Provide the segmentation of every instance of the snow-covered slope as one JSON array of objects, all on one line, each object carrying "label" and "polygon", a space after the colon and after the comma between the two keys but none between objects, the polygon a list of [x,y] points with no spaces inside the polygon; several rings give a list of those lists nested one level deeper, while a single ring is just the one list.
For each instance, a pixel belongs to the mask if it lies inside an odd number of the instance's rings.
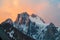
[{"label": "snow-covered slope", "polygon": [[35,22],[36,25],[40,27],[40,29],[43,29],[48,25],[50,24],[47,24],[42,21],[44,19],[42,19],[38,16],[34,17],[30,16],[29,19],[32,21],[30,22]]},{"label": "snow-covered slope", "polygon": [[28,18],[32,21],[30,22],[34,22],[36,25],[37,28],[38,26],[37,33],[38,35],[35,34],[33,37],[34,39],[38,39],[39,35],[42,36],[43,36],[42,30],[43,32],[43,30],[46,31],[47,30],[46,27],[47,26],[50,24],[46,24],[43,19],[36,15],[35,17],[31,16]]}]

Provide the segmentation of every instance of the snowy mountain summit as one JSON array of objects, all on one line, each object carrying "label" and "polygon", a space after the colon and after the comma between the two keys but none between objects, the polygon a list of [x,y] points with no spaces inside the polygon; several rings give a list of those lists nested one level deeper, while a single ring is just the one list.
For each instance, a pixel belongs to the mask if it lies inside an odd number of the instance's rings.
[{"label": "snowy mountain summit", "polygon": [[[58,28],[52,23],[48,23],[50,24],[45,23],[45,21],[40,17],[39,16],[34,14],[30,15],[26,12],[25,12],[18,14],[18,15],[16,19],[14,23],[13,21],[13,27],[15,28],[26,35],[31,37],[32,38],[36,40],[59,40],[60,38],[60,28]],[[9,18],[9,22],[8,20],[5,22],[12,24],[12,22]]]},{"label": "snowy mountain summit", "polygon": [[[34,14],[30,15],[27,12],[23,12],[24,13],[18,14],[16,21],[14,22],[14,27],[16,27],[19,30],[25,34],[37,40],[45,40],[46,39],[46,40],[52,40],[52,38],[53,38],[53,40],[54,40],[54,38],[56,35],[55,34],[57,34],[56,32],[57,32],[57,30],[55,26],[53,23],[47,24],[45,22],[42,18],[40,18],[40,17]],[[53,35],[54,37],[50,38],[50,39],[47,38],[52,36],[49,36],[49,35]],[[52,32],[51,34],[48,31]],[[56,30],[56,32],[53,31]],[[48,35],[46,34],[48,32]],[[52,33],[55,33],[55,34]],[[46,37],[45,37],[46,36]]]}]

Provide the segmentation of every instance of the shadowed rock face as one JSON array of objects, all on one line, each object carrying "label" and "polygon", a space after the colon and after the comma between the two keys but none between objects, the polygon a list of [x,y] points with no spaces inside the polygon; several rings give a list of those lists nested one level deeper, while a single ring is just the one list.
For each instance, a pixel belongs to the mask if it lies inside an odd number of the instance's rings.
[{"label": "shadowed rock face", "polygon": [[1,40],[11,40],[7,35],[4,30],[1,24],[0,26],[0,36]]},{"label": "shadowed rock face", "polygon": [[[8,23],[4,23],[7,21],[3,22],[0,26],[0,35],[3,40],[34,40],[34,39],[26,35],[17,29],[13,27],[14,26]],[[13,34],[13,32],[14,32],[14,33]]]},{"label": "shadowed rock face", "polygon": [[1,36],[0,39],[1,40],[2,40]]},{"label": "shadowed rock face", "polygon": [[29,15],[26,13],[28,12],[24,12],[20,14],[19,13],[15,22],[16,23],[21,24],[25,24],[26,22],[27,20],[28,22],[29,17],[28,19]]},{"label": "shadowed rock face", "polygon": [[58,33],[57,29],[53,23],[50,23],[47,27],[46,26],[47,30],[45,33],[45,38],[44,36],[45,40],[56,40],[56,38],[58,34]]}]

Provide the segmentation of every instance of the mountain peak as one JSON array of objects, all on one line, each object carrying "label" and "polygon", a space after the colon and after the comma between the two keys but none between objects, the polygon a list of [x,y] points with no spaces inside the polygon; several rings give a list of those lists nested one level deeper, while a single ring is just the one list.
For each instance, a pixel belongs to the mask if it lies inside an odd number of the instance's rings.
[{"label": "mountain peak", "polygon": [[27,12],[23,12],[23,13],[18,14],[17,18],[15,22],[16,23],[20,24],[24,24],[29,21],[29,14]]},{"label": "mountain peak", "polygon": [[35,17],[38,15],[33,14],[30,16]]},{"label": "mountain peak", "polygon": [[2,23],[2,24],[5,23],[13,24],[13,21],[9,18],[7,19],[3,22]]},{"label": "mountain peak", "polygon": [[19,19],[21,17],[25,17],[30,15],[26,12],[24,12],[19,14],[18,14],[17,18]]},{"label": "mountain peak", "polygon": [[52,23],[51,23],[46,27],[49,28],[56,28],[56,26]]},{"label": "mountain peak", "polygon": [[28,16],[30,15],[26,12],[24,12],[19,15],[23,16]]},{"label": "mountain peak", "polygon": [[37,15],[33,14],[29,17],[31,21],[41,23],[45,23],[45,21],[40,17]]},{"label": "mountain peak", "polygon": [[50,25],[54,27],[56,26],[51,22]]}]

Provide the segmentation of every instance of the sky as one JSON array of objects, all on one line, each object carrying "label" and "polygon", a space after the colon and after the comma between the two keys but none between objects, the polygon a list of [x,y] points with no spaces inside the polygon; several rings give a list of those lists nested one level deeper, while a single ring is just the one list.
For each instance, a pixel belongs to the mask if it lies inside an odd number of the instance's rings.
[{"label": "sky", "polygon": [[28,12],[29,16],[30,15],[33,13],[39,16],[43,19],[44,19],[46,23],[48,23],[53,22],[56,26],[60,26],[60,0],[0,0],[0,23],[7,19],[7,18],[11,18],[14,22],[17,16],[17,14],[24,12]]}]

